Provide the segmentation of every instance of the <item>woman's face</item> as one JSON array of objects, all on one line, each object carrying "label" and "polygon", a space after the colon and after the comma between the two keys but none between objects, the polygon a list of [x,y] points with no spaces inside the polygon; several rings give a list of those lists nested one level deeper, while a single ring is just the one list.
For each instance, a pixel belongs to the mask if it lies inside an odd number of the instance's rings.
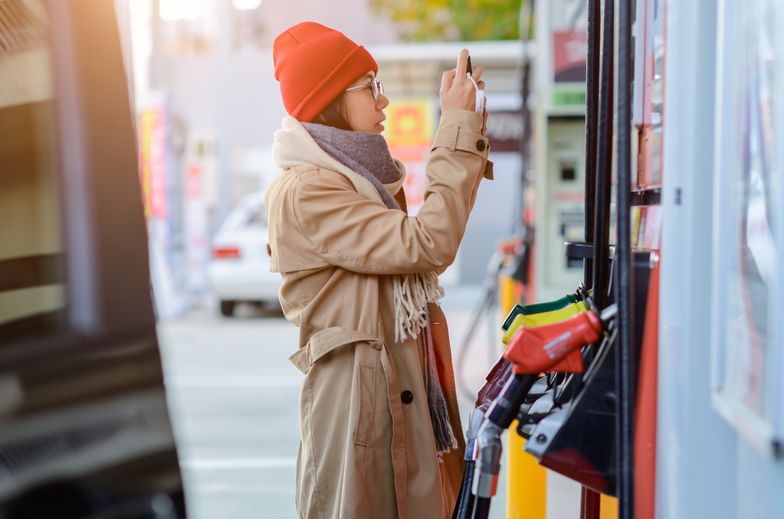
[{"label": "woman's face", "polygon": [[345,117],[352,130],[365,132],[380,133],[385,129],[382,123],[386,118],[383,111],[389,103],[388,99],[381,93],[374,99],[373,90],[373,83],[375,79],[375,72],[369,71],[350,85],[344,95],[345,105]]}]

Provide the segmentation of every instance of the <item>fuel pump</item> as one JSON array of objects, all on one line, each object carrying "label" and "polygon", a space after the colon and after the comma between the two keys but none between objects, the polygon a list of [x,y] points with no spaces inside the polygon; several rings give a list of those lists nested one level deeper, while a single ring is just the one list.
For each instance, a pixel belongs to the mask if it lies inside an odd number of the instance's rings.
[{"label": "fuel pump", "polygon": [[[583,485],[580,518],[599,518],[601,493],[619,498],[606,502],[607,509],[617,507],[621,519],[631,518],[634,505],[632,467],[634,456],[632,444],[639,351],[648,277],[657,257],[656,251],[640,250],[638,225],[641,229],[645,211],[632,212],[633,206],[656,206],[659,189],[631,178],[637,153],[632,131],[632,3],[616,2],[587,1],[537,2],[537,55],[536,166],[535,199],[537,203],[534,291],[538,299],[544,299],[554,321],[546,323],[517,307],[504,323],[506,348],[503,358],[512,364],[505,387],[483,414],[482,425],[474,424],[476,468],[472,486],[476,498],[472,517],[487,517],[500,463],[500,434],[518,418],[517,434],[529,440],[524,449],[543,465]],[[540,517],[538,507],[533,513],[522,498],[529,480],[509,478],[509,516]],[[593,292],[581,305],[579,289],[574,300],[556,297],[581,281]],[[584,75],[578,80],[572,54],[581,41],[588,44],[582,48]],[[588,20],[588,32],[580,29],[580,20]],[[515,459],[513,447],[509,467],[524,458]],[[613,182],[617,188],[611,201]]]},{"label": "fuel pump", "polygon": [[616,308],[611,306],[598,315],[593,311],[581,312],[562,322],[530,328],[522,327],[517,331],[502,356],[512,364],[512,374],[503,389],[487,410],[485,420],[479,429],[476,444],[478,453],[471,493],[476,496],[473,514],[467,509],[462,517],[485,518],[489,515],[490,501],[496,490],[501,458],[501,435],[518,415],[521,405],[543,371],[550,371],[557,365],[564,365],[565,370],[582,371],[582,359],[568,366],[562,363],[582,347],[597,341],[614,316]]},{"label": "fuel pump", "polygon": [[552,0],[536,2],[537,35],[536,106],[534,117],[536,127],[534,201],[536,212],[535,234],[537,238],[534,287],[537,300],[544,301],[555,299],[572,289],[583,280],[583,260],[567,258],[564,253],[564,241],[583,241],[585,213],[585,136],[586,4],[585,0]]},{"label": "fuel pump", "polygon": [[[475,408],[469,419],[469,424],[466,434],[466,448],[465,455],[466,469],[459,498],[454,512],[453,517],[469,517],[474,505],[474,497],[471,492],[476,458],[478,454],[477,443],[478,434],[488,409],[504,388],[512,373],[512,363],[502,354],[488,372],[485,378],[485,383],[478,392],[475,401]],[[501,330],[505,332],[502,344],[508,344],[516,332],[523,326],[531,327],[559,322],[587,309],[579,291],[553,301],[524,306],[516,305],[505,319]],[[534,383],[531,389],[527,392],[529,403],[541,397],[547,390],[546,380],[540,379]]]},{"label": "fuel pump", "polygon": [[547,119],[547,139],[543,145],[547,163],[540,184],[543,190],[537,198],[541,209],[538,213],[537,234],[539,242],[536,283],[536,293],[546,300],[575,286],[582,280],[583,260],[566,257],[564,253],[564,242],[582,241],[584,232],[584,123],[581,117],[552,116]]}]

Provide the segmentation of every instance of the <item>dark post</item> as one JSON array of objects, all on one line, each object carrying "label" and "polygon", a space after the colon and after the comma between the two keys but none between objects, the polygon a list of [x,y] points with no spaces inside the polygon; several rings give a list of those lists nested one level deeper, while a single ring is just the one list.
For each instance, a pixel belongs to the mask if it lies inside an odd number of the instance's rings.
[{"label": "dark post", "polygon": [[[599,100],[598,102],[599,86],[600,46],[601,41],[600,22],[600,0],[588,0],[588,16],[587,25],[588,33],[587,48],[586,71],[585,166],[585,243],[593,245],[595,241],[594,236],[594,220],[596,181],[597,130]],[[584,264],[584,286],[589,289],[594,286],[593,271],[594,260],[588,257]]]},{"label": "dark post", "polygon": [[[597,168],[597,143],[599,99],[599,85],[601,37],[601,23],[600,0],[588,0],[586,76],[585,158],[585,243],[595,246],[595,223]],[[580,519],[598,519],[600,515],[600,494],[587,487],[583,487],[581,491],[581,506]],[[594,286],[594,258],[586,258],[584,262],[584,285],[588,289]]]},{"label": "dark post", "polygon": [[607,305],[609,259],[609,237],[610,199],[612,175],[613,115],[614,62],[613,58],[614,48],[614,0],[605,0],[602,18],[601,69],[599,92],[599,107],[596,179],[594,235],[594,263],[593,267],[594,301],[601,310]]},{"label": "dark post", "polygon": [[631,109],[633,66],[633,50],[631,38],[632,22],[631,0],[619,0],[619,51],[618,74],[619,79],[618,102],[618,176],[616,214],[617,244],[616,248],[617,260],[615,271],[618,309],[618,341],[616,345],[616,375],[617,407],[616,418],[617,446],[619,515],[620,519],[632,519],[634,510],[633,495],[633,432],[632,427],[634,395],[632,391],[632,354],[634,301],[632,292],[634,272],[632,262],[630,209],[631,205],[631,138],[632,120]]}]

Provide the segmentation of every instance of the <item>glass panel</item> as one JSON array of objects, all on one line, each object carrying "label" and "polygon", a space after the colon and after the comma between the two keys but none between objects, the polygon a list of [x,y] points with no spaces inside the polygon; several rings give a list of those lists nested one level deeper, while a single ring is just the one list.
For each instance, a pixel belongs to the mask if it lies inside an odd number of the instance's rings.
[{"label": "glass panel", "polygon": [[777,159],[776,154],[773,122],[775,85],[773,43],[773,2],[758,0],[744,9],[740,21],[743,38],[738,50],[737,85],[735,92],[736,163],[728,168],[732,189],[728,207],[734,226],[727,241],[734,246],[725,249],[732,253],[728,260],[725,334],[726,354],[723,377],[723,392],[763,419],[768,419],[766,396],[766,369],[769,355],[770,309],[776,303],[772,289],[776,269],[775,216],[780,209],[775,204]]}]

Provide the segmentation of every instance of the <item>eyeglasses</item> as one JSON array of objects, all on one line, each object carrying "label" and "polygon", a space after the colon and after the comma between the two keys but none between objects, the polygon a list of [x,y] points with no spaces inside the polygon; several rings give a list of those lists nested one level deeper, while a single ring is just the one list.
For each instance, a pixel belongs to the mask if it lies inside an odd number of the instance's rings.
[{"label": "eyeglasses", "polygon": [[377,101],[380,95],[384,94],[384,88],[382,82],[376,79],[372,79],[368,84],[359,86],[352,87],[345,90],[347,92],[358,90],[361,90],[366,88],[370,88],[373,96],[374,101]]}]

